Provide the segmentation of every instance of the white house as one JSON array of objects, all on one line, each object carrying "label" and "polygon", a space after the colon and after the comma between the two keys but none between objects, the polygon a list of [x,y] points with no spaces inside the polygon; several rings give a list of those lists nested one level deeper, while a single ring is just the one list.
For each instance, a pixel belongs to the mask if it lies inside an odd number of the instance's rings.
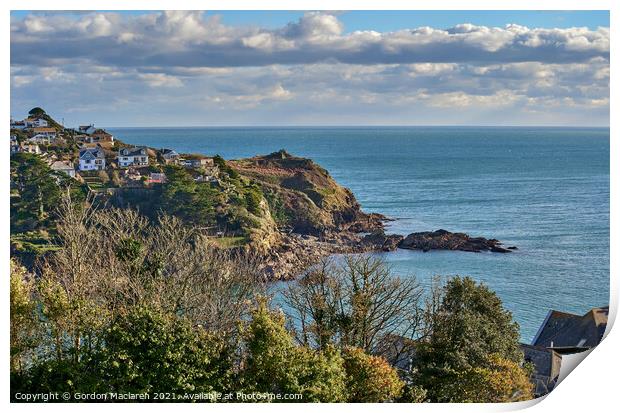
[{"label": "white house", "polygon": [[30,143],[41,145],[49,145],[51,141],[50,137],[47,136],[43,134],[40,134],[36,135],[31,138],[27,139],[27,142]]},{"label": "white house", "polygon": [[79,153],[79,171],[105,170],[105,156],[104,151],[99,148],[82,148]]},{"label": "white house", "polygon": [[171,149],[165,149],[167,148],[159,150],[164,161],[167,164],[172,163],[176,163],[180,156],[175,150]]},{"label": "white house", "polygon": [[82,134],[92,134],[96,130],[93,124],[90,125],[78,126],[78,132]]},{"label": "white house", "polygon": [[64,173],[69,176],[73,178],[75,178],[75,170],[73,166],[70,162],[64,161],[54,161],[50,167],[50,168],[55,171]]},{"label": "white house", "polygon": [[56,131],[54,128],[42,127],[34,127],[33,129],[32,127],[32,131],[33,137],[32,135],[31,139],[40,140],[47,140],[48,142],[56,138]]},{"label": "white house", "polygon": [[48,124],[47,120],[40,118],[27,118],[23,121],[26,128],[44,128],[48,126]]},{"label": "white house", "polygon": [[124,148],[120,149],[119,153],[118,158],[119,167],[124,168],[128,167],[132,167],[148,166],[149,162],[149,158],[147,148],[143,146],[138,147],[134,147]]}]

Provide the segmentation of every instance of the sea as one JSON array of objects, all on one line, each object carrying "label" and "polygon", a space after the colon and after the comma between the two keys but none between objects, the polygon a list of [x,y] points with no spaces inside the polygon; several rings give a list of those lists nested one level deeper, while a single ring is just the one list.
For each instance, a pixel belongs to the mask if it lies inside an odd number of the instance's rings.
[{"label": "sea", "polygon": [[424,252],[405,250],[379,254],[399,277],[416,277],[426,289],[434,276],[466,275],[484,283],[496,292],[520,326],[522,342],[530,342],[550,309],[581,314],[596,306],[608,305],[610,278],[610,147],[609,128],[494,127],[210,127],[206,128],[107,128],[118,138],[128,143],[159,148],[171,148],[184,153],[219,154],[227,159],[249,157],[284,149],[294,155],[311,158],[326,169],[338,183],[351,189],[365,212],[377,212],[394,219],[388,226],[388,232],[404,234],[441,229],[502,240],[506,246],[517,246],[518,250],[508,254],[447,251]]}]

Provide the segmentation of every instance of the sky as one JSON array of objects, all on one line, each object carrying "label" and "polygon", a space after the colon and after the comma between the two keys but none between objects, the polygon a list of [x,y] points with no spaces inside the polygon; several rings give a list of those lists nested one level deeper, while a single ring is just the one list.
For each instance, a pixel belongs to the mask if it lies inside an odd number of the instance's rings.
[{"label": "sky", "polygon": [[69,126],[92,123],[102,126],[153,126],[426,125],[609,126],[609,12],[602,11],[365,11],[345,12],[143,11],[43,12],[15,11],[11,13],[11,117],[22,118],[33,106],[40,106]]}]

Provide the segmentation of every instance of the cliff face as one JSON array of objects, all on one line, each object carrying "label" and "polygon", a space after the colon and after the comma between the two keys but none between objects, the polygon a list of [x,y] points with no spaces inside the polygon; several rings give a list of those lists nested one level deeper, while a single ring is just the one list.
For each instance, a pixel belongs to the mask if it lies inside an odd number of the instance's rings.
[{"label": "cliff face", "polygon": [[227,161],[227,165],[234,169],[242,179],[259,185],[263,194],[263,203],[267,209],[263,215],[260,228],[254,229],[247,248],[263,254],[265,276],[270,279],[290,279],[299,275],[303,270],[325,256],[332,254],[360,252],[375,249],[375,244],[361,242],[363,232],[383,231],[383,215],[364,213],[351,191],[339,185],[326,170],[309,159],[293,156],[283,150],[269,155],[231,161]]},{"label": "cliff face", "polygon": [[381,216],[362,212],[359,204],[350,190],[337,184],[327,171],[309,159],[292,156],[283,150],[269,155],[228,162],[239,174],[259,183],[280,228],[299,234],[321,236],[334,231],[366,232],[382,227]]}]

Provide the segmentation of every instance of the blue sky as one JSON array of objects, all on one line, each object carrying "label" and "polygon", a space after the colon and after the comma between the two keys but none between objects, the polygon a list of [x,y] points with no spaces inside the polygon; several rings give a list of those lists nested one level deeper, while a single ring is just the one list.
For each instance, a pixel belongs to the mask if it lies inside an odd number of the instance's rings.
[{"label": "blue sky", "polygon": [[[360,30],[392,31],[396,30],[422,26],[429,26],[439,28],[448,28],[461,23],[470,23],[478,25],[503,27],[507,24],[516,23],[531,27],[554,28],[563,28],[584,26],[595,30],[598,26],[609,27],[609,12],[597,10],[587,11],[538,11],[524,10],[508,11],[486,10],[466,11],[439,11],[423,10],[406,12],[382,10],[374,11],[354,11],[342,12],[339,17],[345,27],[345,32]],[[237,26],[252,25],[268,28],[275,28],[280,27],[303,16],[304,11],[213,11],[207,13],[221,15],[224,23]],[[22,18],[33,12],[25,11],[13,11],[11,15],[15,18]],[[121,12],[126,14],[135,15],[145,14],[150,12],[134,10]]]},{"label": "blue sky", "polygon": [[279,11],[163,12],[149,11],[111,12],[39,12],[13,11],[11,17],[11,114],[17,118],[33,106],[40,106],[71,124],[94,122],[110,126],[291,125],[435,124],[458,125],[609,125],[609,13],[605,11],[400,11],[307,12]]}]

